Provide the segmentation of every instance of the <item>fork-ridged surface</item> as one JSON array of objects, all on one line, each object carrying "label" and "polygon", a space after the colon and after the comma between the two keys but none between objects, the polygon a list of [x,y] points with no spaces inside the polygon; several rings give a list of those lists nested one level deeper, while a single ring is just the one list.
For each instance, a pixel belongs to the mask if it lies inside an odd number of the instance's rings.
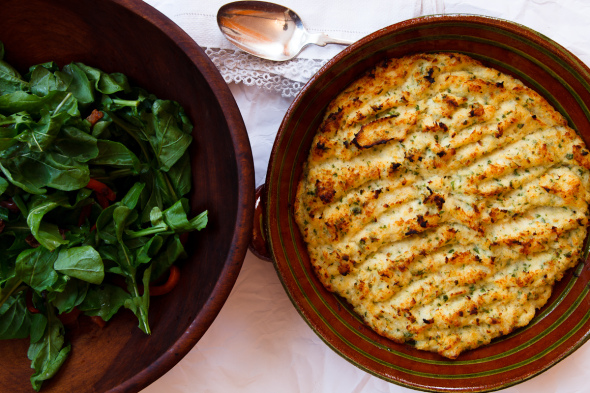
[{"label": "fork-ridged surface", "polygon": [[314,139],[296,200],[295,212],[317,275],[326,287],[349,301],[366,323],[381,334],[396,341],[414,343],[417,348],[434,351],[455,359],[463,350],[475,348],[528,323],[550,296],[553,283],[579,260],[586,232],[589,192],[588,153],[582,140],[543,98],[517,80],[461,54],[422,54],[386,61],[352,84],[329,105],[326,116]]},{"label": "fork-ridged surface", "polygon": [[[298,185],[314,140],[330,102],[367,70],[390,58],[399,58],[418,53],[463,53],[482,62],[487,66],[517,78],[540,94],[555,108],[587,144],[590,139],[590,112],[586,103],[590,101],[590,70],[578,59],[562,47],[536,32],[516,24],[496,19],[469,15],[446,15],[418,18],[400,23],[374,33],[344,51],[331,61],[314,77],[290,107],[278,133],[270,159],[264,194],[266,237],[273,260],[286,291],[303,318],[325,343],[346,359],[366,371],[388,381],[419,390],[443,392],[478,392],[495,390],[519,383],[548,369],[586,342],[590,333],[589,269],[583,258],[577,266],[566,271],[562,279],[554,284],[553,291],[546,303],[528,324],[475,349],[462,352],[455,360],[385,338],[369,328],[344,299],[327,290],[314,271],[305,241],[299,230],[294,213]],[[379,128],[374,124],[360,134],[356,142],[365,147],[377,138]],[[523,184],[538,179],[551,171],[540,166],[520,174]],[[468,217],[463,217],[460,235],[441,232],[440,241],[445,237],[454,240],[477,231],[464,223],[471,223]],[[405,205],[417,197],[408,192],[410,186],[398,188],[390,197]],[[489,193],[499,185],[495,182],[480,182],[478,189]],[[498,203],[498,210],[492,213],[494,220],[501,221],[507,213]],[[430,198],[430,211],[436,212],[441,201],[434,196]],[[457,143],[468,144],[467,133],[463,133]],[[471,199],[460,199],[462,207],[472,203]],[[528,247],[533,253],[540,245],[532,243]],[[357,220],[355,214],[351,225],[362,227]],[[371,202],[381,201],[383,190]],[[445,200],[442,210],[447,210],[451,203]],[[432,249],[443,247],[431,243]],[[459,157],[460,147],[453,157]]]}]

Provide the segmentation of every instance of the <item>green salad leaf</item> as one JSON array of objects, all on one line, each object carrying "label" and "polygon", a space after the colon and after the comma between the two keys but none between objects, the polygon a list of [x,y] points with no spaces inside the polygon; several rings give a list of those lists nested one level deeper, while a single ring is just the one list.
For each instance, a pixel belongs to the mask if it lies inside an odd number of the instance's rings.
[{"label": "green salad leaf", "polygon": [[35,390],[41,389],[42,383],[53,376],[66,361],[71,348],[66,339],[67,317],[79,315],[109,321],[122,309],[127,309],[136,315],[139,328],[147,334],[151,332],[149,321],[150,286],[177,262],[187,256],[180,236],[185,233],[205,228],[208,219],[207,210],[192,218],[187,196],[191,189],[191,168],[188,154],[193,126],[180,105],[174,101],[160,99],[141,88],[132,85],[122,73],[106,73],[99,69],[77,62],[60,67],[52,61],[34,65],[22,74],[4,60],[4,46],[0,41],[0,339],[30,338],[28,355],[33,371],[30,382]]}]

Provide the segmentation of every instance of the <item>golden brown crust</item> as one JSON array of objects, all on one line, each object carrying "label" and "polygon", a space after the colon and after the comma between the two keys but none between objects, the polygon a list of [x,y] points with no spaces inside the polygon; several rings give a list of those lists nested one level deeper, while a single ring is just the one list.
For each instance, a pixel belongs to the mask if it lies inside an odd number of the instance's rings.
[{"label": "golden brown crust", "polygon": [[420,54],[384,62],[354,82],[331,102],[312,145],[295,201],[295,216],[308,247],[314,269],[325,286],[346,299],[374,330],[396,342],[414,342],[416,347],[453,358],[465,350],[475,348],[528,323],[550,295],[553,283],[578,261],[586,232],[590,179],[590,155],[583,142],[562,117],[541,96],[514,79],[461,54]]}]

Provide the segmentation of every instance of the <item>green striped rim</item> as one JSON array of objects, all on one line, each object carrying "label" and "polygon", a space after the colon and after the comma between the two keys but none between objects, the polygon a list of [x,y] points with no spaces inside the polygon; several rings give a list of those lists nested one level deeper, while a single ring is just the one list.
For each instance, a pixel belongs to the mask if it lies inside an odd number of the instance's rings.
[{"label": "green striped rim", "polygon": [[[505,63],[489,57],[470,52],[463,51],[463,53],[508,70],[526,82],[543,95],[567,118],[569,123],[573,126],[573,122],[561,104],[545,89],[538,83],[520,70]],[[539,66],[565,86],[584,110],[585,114],[590,118],[590,113],[585,104],[573,89],[559,76],[545,65],[524,52],[515,50],[516,53],[530,60]],[[546,315],[551,310],[555,309],[563,299],[569,292],[575,282],[574,276],[566,288],[556,300],[540,315],[536,316],[537,321]],[[469,41],[491,44],[495,42],[479,38],[449,35],[437,36],[437,39],[455,39],[462,38]],[[455,361],[451,364],[467,364],[480,363],[485,361],[504,357],[512,354],[518,350],[515,349],[494,357],[467,362]],[[409,45],[424,40],[424,38],[403,41],[399,41],[398,45]],[[363,321],[347,308],[341,300],[340,303],[359,323]],[[290,186],[289,195],[293,195],[294,173],[291,172]],[[525,329],[520,329],[515,333],[519,334],[531,328],[535,321],[533,321]],[[424,362],[435,364],[449,364],[449,362],[439,361],[425,361],[421,359]],[[393,351],[397,354],[406,358],[414,360],[420,360],[417,358]],[[363,335],[363,338],[377,346],[384,347]],[[289,223],[291,234],[293,230],[293,222],[289,216]],[[303,146],[299,145],[297,156],[301,154]],[[504,340],[513,335],[494,341],[497,342]],[[518,349],[524,348],[528,345],[520,345]],[[337,316],[340,315],[331,309],[332,313]],[[505,48],[509,49],[508,45],[500,45]],[[345,323],[349,329],[353,329],[350,325]],[[308,132],[315,132],[315,130],[308,129]],[[305,270],[303,264],[301,267]],[[319,295],[316,288],[316,294]],[[298,254],[300,250],[296,250]]]},{"label": "green striped rim", "polygon": [[[575,313],[588,293],[588,286],[584,289],[566,311],[539,335],[503,353],[480,359],[465,361],[441,361],[418,358],[390,348],[373,340],[350,325],[342,315],[342,311],[335,310],[324,297],[313,281],[312,274],[305,266],[300,250],[295,243],[295,233],[298,229],[290,214],[281,215],[280,203],[276,203],[274,214],[278,217],[287,217],[290,238],[286,237],[279,231],[278,238],[274,238],[272,231],[268,232],[270,244],[274,246],[278,240],[280,247],[281,255],[275,254],[275,247],[271,247],[274,261],[286,291],[302,316],[317,334],[335,351],[364,370],[392,382],[423,390],[439,390],[420,384],[406,383],[383,375],[360,363],[343,351],[338,350],[306,316],[298,306],[297,294],[290,291],[278,261],[284,261],[290,275],[305,303],[331,334],[355,352],[376,363],[412,376],[443,380],[471,378],[492,376],[526,366],[541,359],[562,346],[584,327],[590,318],[590,309],[578,323],[557,341],[534,355],[516,363],[492,370],[450,375],[443,375],[417,371],[388,362],[366,351],[346,338],[330,324],[296,277],[296,272],[300,270],[320,301],[319,305],[326,308],[347,330],[374,347],[411,361],[427,364],[460,366],[477,364],[499,359],[509,356],[538,342],[552,333]],[[516,54],[535,64],[559,82],[575,100],[582,110],[587,119],[590,119],[590,111],[574,88],[570,85],[547,65],[527,53],[510,46],[487,39],[475,37],[455,35],[442,35],[434,39],[454,39],[496,46]],[[586,90],[590,90],[590,84],[579,72],[548,49],[515,33],[492,27],[483,26],[469,22],[452,24],[459,27],[484,28],[520,41],[551,58],[561,67],[569,72]],[[504,68],[531,86],[540,93],[557,109],[564,115],[572,127],[576,126],[565,109],[542,85],[522,71],[496,59],[478,53],[461,51],[466,54],[490,64]],[[287,164],[285,154],[277,167],[272,161],[267,180],[267,189],[275,192],[274,196],[269,193],[268,202],[274,197],[278,202],[282,174]],[[560,295],[545,310],[542,314],[536,316],[532,324],[541,320],[555,310],[575,285],[578,275],[574,275]],[[399,30],[373,40],[367,47],[379,47],[379,43],[412,30],[420,31],[428,29],[432,26],[417,26],[412,28]],[[285,135],[279,131],[274,147],[287,144],[285,150],[290,151],[296,134],[292,132],[287,140]],[[314,102],[329,85],[330,81],[324,83],[321,75],[314,83],[321,86],[304,109],[313,108]],[[302,162],[300,158],[305,152],[301,141],[306,140],[316,130],[309,127],[299,142],[294,162]],[[386,47],[388,49],[401,47],[426,40],[433,40],[432,36],[401,41]],[[288,119],[280,128],[294,130],[300,127],[301,117]],[[563,48],[549,40],[552,50],[561,53],[578,65],[579,61]],[[289,198],[293,197],[296,184],[294,165],[289,173]],[[343,310],[357,321],[362,322],[339,298],[337,301]],[[570,348],[554,361],[531,375],[523,376],[527,378],[544,370],[576,348]],[[339,74],[330,77],[335,81],[352,68],[352,64],[339,70]],[[294,113],[303,106],[302,102],[296,100],[289,113]],[[288,253],[291,246],[295,250],[297,261],[289,259]],[[267,227],[273,211],[270,203],[267,203]],[[496,389],[520,382],[512,380],[492,389]],[[581,345],[587,338],[589,332],[584,332],[583,338],[574,347]],[[318,116],[324,115],[318,111],[310,124],[317,124]],[[362,62],[371,56],[370,54],[356,61]],[[514,334],[519,334],[529,329],[530,325]],[[588,77],[586,70],[582,66],[582,72]],[[339,56],[342,61],[347,56]]]}]

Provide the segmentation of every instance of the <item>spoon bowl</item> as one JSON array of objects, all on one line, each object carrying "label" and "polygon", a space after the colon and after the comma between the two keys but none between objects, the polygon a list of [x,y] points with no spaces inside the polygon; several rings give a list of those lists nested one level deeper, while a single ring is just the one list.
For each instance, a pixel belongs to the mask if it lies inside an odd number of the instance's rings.
[{"label": "spoon bowl", "polygon": [[260,1],[237,1],[222,6],[217,13],[217,22],[221,31],[229,41],[239,48],[253,55],[266,59],[276,61],[284,61],[289,60],[297,56],[303,48],[311,44],[322,46],[329,44],[351,45],[351,41],[331,38],[323,33],[314,34],[307,31],[301,19],[293,10],[277,4]]}]

